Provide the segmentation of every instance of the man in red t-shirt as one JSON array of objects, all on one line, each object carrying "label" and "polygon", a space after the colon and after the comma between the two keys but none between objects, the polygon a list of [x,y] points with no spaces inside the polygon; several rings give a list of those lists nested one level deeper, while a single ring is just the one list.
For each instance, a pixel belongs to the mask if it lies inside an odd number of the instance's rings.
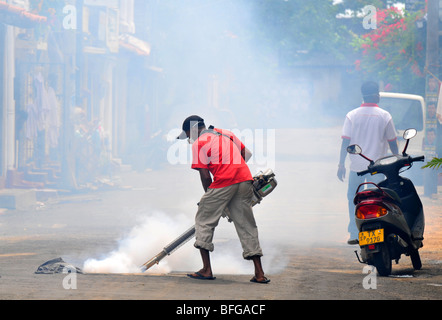
[{"label": "man in red t-shirt", "polygon": [[258,231],[252,210],[253,180],[249,167],[246,163],[250,158],[252,154],[236,136],[230,131],[212,128],[207,129],[202,118],[198,116],[189,116],[183,123],[183,131],[177,139],[187,139],[192,146],[192,163],[191,168],[199,171],[201,180],[205,193],[201,199],[195,219],[195,234],[196,240],[194,246],[200,250],[203,263],[203,269],[187,276],[197,279],[213,280],[210,258],[210,252],[214,250],[213,239],[214,230],[222,216],[227,216],[234,224],[243,249],[243,258],[254,262],[255,275],[250,281],[260,283],[266,283],[270,281],[265,277],[261,262],[262,251],[259,244]]}]

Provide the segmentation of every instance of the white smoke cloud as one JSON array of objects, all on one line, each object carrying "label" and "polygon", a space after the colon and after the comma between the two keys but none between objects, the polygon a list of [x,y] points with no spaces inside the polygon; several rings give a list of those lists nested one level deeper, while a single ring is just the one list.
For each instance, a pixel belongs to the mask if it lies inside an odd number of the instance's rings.
[{"label": "white smoke cloud", "polygon": [[[83,270],[88,273],[136,273],[141,271],[140,266],[149,259],[158,253],[169,243],[177,237],[189,227],[190,227],[192,222],[182,215],[177,216],[172,218],[160,212],[156,212],[140,219],[139,224],[133,228],[127,236],[123,240],[119,241],[119,246],[113,251],[109,253],[102,259],[89,259],[84,262]],[[158,266],[154,266],[151,270],[161,273],[168,273],[173,269],[166,257]],[[187,245],[180,250],[188,251]],[[182,228],[187,224],[187,228]]]},{"label": "white smoke cloud", "polygon": [[[84,261],[83,271],[87,273],[141,273],[140,266],[160,252],[167,245],[192,226],[193,220],[183,214],[171,217],[159,211],[141,218],[139,224],[133,228],[125,238],[120,241],[117,248],[100,258],[91,258]],[[239,240],[234,231],[234,226],[222,219],[215,233],[224,238],[214,239],[215,250],[211,255],[212,269],[215,274],[252,274],[254,270],[252,262],[243,259]],[[146,273],[161,274],[167,274],[173,272],[191,272],[199,270],[202,265],[199,251],[193,247],[194,238],[177,250],[146,271]],[[263,263],[266,273],[276,273],[282,271],[287,263],[286,259],[276,258],[279,254],[275,248],[267,248],[268,252],[263,259]]]}]

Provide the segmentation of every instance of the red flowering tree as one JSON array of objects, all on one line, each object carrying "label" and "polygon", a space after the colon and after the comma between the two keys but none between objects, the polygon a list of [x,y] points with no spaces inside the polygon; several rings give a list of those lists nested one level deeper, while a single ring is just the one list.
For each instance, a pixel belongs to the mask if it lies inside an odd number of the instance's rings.
[{"label": "red flowering tree", "polygon": [[366,77],[370,76],[379,80],[383,81],[386,86],[385,90],[413,92],[419,92],[424,84],[425,46],[425,32],[418,32],[417,23],[424,15],[423,11],[412,13],[400,10],[394,7],[390,8],[376,11],[376,28],[367,33],[355,37],[352,44],[359,54],[359,59],[355,61],[355,68],[358,72],[362,72]]}]

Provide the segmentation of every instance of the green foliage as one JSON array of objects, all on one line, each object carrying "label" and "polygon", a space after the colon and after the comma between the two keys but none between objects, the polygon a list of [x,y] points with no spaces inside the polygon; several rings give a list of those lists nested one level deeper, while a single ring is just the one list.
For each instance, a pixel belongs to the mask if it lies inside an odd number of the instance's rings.
[{"label": "green foliage", "polygon": [[400,11],[394,7],[376,11],[377,28],[367,33],[360,35],[355,35],[352,44],[361,58],[355,61],[355,69],[367,77],[377,78],[385,83],[388,89],[395,91],[414,92],[424,84],[425,49],[425,37],[416,26],[416,22],[423,17],[424,11],[419,11],[411,13],[406,11]]},{"label": "green foliage", "polygon": [[428,168],[439,169],[442,165],[442,158],[434,158],[430,161],[424,166],[421,168]]},{"label": "green foliage", "polygon": [[253,10],[256,23],[255,29],[256,31],[255,37],[261,39],[267,47],[278,51],[279,57],[283,57],[287,65],[298,62],[303,59],[310,58],[312,54],[321,55],[325,55],[331,59],[345,59],[347,53],[351,53],[351,48],[349,45],[351,38],[347,28],[341,19],[336,19],[337,14],[339,13],[340,7],[333,4],[334,0],[317,0],[313,1],[295,0],[284,1],[282,0],[257,0],[253,2]]}]

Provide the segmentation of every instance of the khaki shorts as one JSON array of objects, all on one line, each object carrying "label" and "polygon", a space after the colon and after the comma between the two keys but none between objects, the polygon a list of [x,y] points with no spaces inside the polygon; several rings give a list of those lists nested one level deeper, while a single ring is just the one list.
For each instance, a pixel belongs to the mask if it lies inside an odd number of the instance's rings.
[{"label": "khaki shorts", "polygon": [[227,215],[230,220],[233,221],[243,249],[243,259],[249,259],[254,256],[262,256],[262,251],[259,243],[257,226],[253,215],[252,204],[253,189],[251,180],[222,188],[212,189],[209,188],[200,201],[195,220],[195,234],[196,240],[194,246],[200,248],[210,251],[214,250],[213,240],[214,230],[222,216]]}]

